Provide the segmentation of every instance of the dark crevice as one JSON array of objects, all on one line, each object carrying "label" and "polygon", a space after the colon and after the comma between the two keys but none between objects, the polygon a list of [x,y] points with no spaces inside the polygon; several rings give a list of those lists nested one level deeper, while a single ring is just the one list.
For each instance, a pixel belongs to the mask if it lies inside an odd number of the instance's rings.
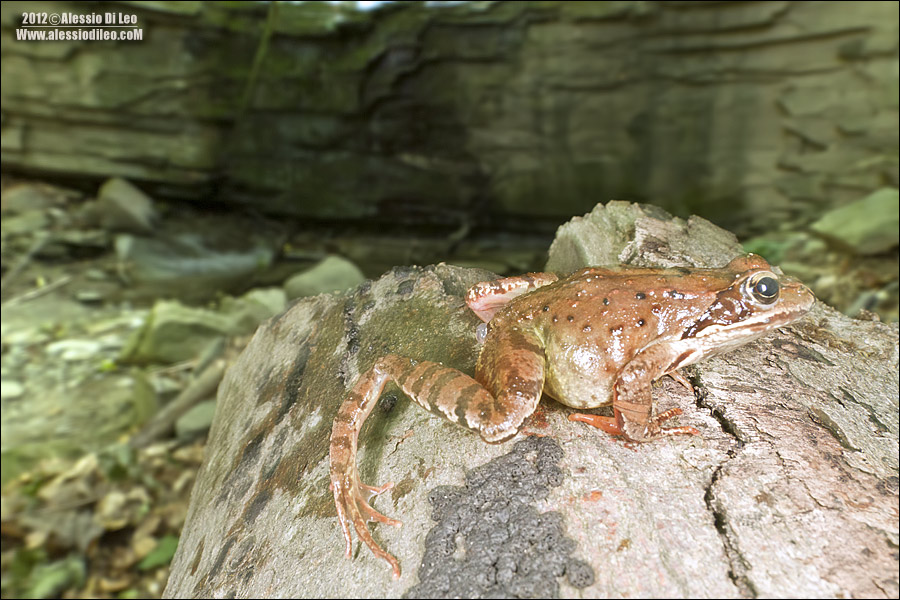
[{"label": "dark crevice", "polygon": [[[711,414],[719,424],[722,430],[729,435],[734,438],[738,445],[737,450],[744,446],[744,442],[734,423],[726,417],[723,408],[718,406],[714,407],[704,403],[703,400],[698,400],[697,405],[702,408],[706,408],[710,410]],[[729,453],[733,455],[737,452],[733,451]]]},{"label": "dark crevice", "polygon": [[[747,574],[749,567],[740,552],[735,546],[730,538],[726,515],[726,511],[716,505],[713,489],[720,477],[725,464],[716,468],[705,491],[704,501],[714,520],[714,525],[722,542],[724,551],[729,564],[728,575],[742,597],[749,598],[757,598],[758,594]],[[736,452],[729,452],[729,460],[734,456]]]},{"label": "dark crevice", "polygon": [[735,424],[725,415],[724,408],[720,406],[714,406],[708,400],[708,391],[702,379],[700,370],[696,366],[691,366],[684,369],[681,373],[683,377],[688,380],[693,388],[695,400],[695,405],[702,410],[709,410],[711,414],[716,420],[723,431],[734,439],[737,444],[737,448],[729,451],[729,458],[735,456],[738,450],[743,447],[745,442],[744,437],[738,430]]},{"label": "dark crevice", "polygon": [[697,370],[695,370],[687,377],[693,387],[697,408],[707,409],[720,425],[721,429],[735,440],[737,446],[728,450],[726,459],[715,469],[705,490],[704,502],[714,521],[714,525],[722,542],[723,549],[729,563],[728,576],[743,598],[758,598],[758,592],[747,575],[749,567],[730,536],[726,510],[717,504],[713,490],[727,465],[738,453],[745,443],[733,422],[726,416],[723,408],[711,405],[707,400],[708,393]]},{"label": "dark crevice", "polygon": [[729,452],[729,458],[733,457],[744,445],[743,435],[739,432],[736,426],[725,414],[724,408],[720,406],[715,406],[707,401],[708,394],[699,372],[697,369],[692,369],[690,373],[683,373],[694,388],[695,403],[698,408],[709,410],[713,418],[715,418],[721,428],[725,433],[734,438],[737,444],[737,448]]},{"label": "dark crevice", "polygon": [[[342,357],[338,371],[343,387],[347,389],[350,370],[350,362],[354,359],[360,348],[359,329],[359,319],[358,314],[361,308],[359,305],[364,295],[368,293],[368,288],[360,288],[356,293],[347,299],[343,308],[344,333],[346,341],[346,347]],[[361,310],[365,310],[364,306]]]}]

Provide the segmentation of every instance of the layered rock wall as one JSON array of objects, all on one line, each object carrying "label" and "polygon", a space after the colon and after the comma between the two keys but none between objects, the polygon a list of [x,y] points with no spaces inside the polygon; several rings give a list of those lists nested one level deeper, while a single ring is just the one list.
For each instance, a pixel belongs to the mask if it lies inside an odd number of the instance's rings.
[{"label": "layered rock wall", "polygon": [[883,185],[897,185],[898,77],[898,4],[893,2],[476,2],[434,7],[402,2],[367,13],[322,3],[32,3],[29,10],[134,13],[144,34],[141,42],[17,42],[22,6],[4,2],[2,9],[2,167],[79,180],[117,175],[139,181],[165,196],[250,204],[266,212],[321,218],[419,221],[502,219],[508,222],[559,221],[613,198],[655,202],[682,214],[697,212],[743,232],[760,232],[782,218],[810,222],[822,209],[856,199]]}]

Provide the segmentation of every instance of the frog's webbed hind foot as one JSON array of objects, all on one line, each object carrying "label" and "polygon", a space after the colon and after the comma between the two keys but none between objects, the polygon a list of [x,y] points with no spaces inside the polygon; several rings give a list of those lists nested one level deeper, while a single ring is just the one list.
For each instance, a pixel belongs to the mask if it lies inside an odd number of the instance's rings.
[{"label": "frog's webbed hind foot", "polygon": [[[390,483],[380,487],[369,486],[360,482],[356,465],[359,433],[366,418],[371,412],[388,380],[392,380],[416,403],[452,421],[479,432],[487,442],[500,442],[514,435],[525,418],[532,413],[542,393],[544,355],[529,349],[534,345],[520,334],[521,339],[512,338],[513,348],[518,350],[516,368],[501,373],[493,381],[501,390],[514,389],[514,393],[498,394],[496,398],[478,381],[455,369],[431,361],[417,361],[395,355],[383,356],[366,372],[361,375],[335,415],[330,443],[330,480],[336,506],[349,557],[352,551],[351,526],[376,556],[390,563],[395,578],[400,577],[400,567],[396,558],[381,548],[373,539],[367,527],[367,521],[376,521],[399,527],[400,521],[384,516],[369,505],[369,498],[392,488]],[[500,342],[487,340],[482,355],[490,357],[492,367],[497,360],[502,363],[505,338],[499,338]],[[511,380],[516,386],[506,385]]]},{"label": "frog's webbed hind foot", "polygon": [[375,521],[398,527],[402,525],[401,521],[385,516],[370,506],[369,500],[393,487],[393,481],[379,487],[368,486],[360,481],[354,467],[338,473],[332,473],[332,486],[339,519],[346,544],[346,555],[349,559],[352,554],[352,541],[350,527],[351,523],[359,537],[370,549],[375,556],[388,562],[391,566],[394,578],[400,578],[400,565],[395,557],[380,547],[372,537],[367,525],[368,521]]},{"label": "frog's webbed hind foot", "polygon": [[346,544],[346,554],[348,558],[352,555],[351,525],[359,537],[370,549],[375,556],[389,562],[395,579],[400,577],[400,567],[396,558],[381,548],[372,537],[367,525],[370,520],[400,527],[401,522],[379,513],[369,503],[370,499],[392,488],[392,481],[379,487],[366,485],[360,481],[356,461],[358,435],[363,422],[376,403],[389,374],[376,367],[363,375],[335,416],[330,443],[330,479],[339,521]]},{"label": "frog's webbed hind foot", "polygon": [[369,495],[370,499],[392,488],[394,484],[393,482],[388,482],[382,486],[378,487],[369,486],[358,481],[359,486],[366,491]]}]

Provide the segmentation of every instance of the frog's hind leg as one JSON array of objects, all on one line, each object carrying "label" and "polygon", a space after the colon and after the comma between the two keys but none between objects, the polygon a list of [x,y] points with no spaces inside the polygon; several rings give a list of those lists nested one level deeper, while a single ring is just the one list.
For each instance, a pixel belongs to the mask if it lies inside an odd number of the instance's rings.
[{"label": "frog's hind leg", "polygon": [[[524,362],[514,369],[509,362],[497,361],[499,355],[495,344],[488,342],[484,352],[493,357],[490,364],[507,374],[491,379],[494,387],[508,385],[510,389],[499,392],[496,398],[479,382],[458,370],[434,362],[413,360],[395,355],[389,355],[377,361],[371,369],[361,376],[335,416],[330,445],[330,472],[331,486],[349,557],[352,551],[351,525],[376,556],[385,560],[391,565],[395,579],[400,576],[400,568],[396,558],[381,548],[373,539],[366,522],[374,520],[393,525],[401,523],[377,512],[368,503],[369,495],[383,492],[390,488],[390,483],[378,488],[365,485],[360,481],[356,464],[358,437],[364,421],[371,412],[387,382],[392,379],[415,403],[456,423],[477,431],[489,442],[498,442],[513,436],[527,416],[533,412],[539,399],[543,380],[543,354],[531,357],[531,363],[518,347],[507,358]],[[527,373],[535,380],[526,384],[522,377]],[[522,398],[526,390],[529,398]]]},{"label": "frog's hind leg", "polygon": [[375,520],[395,526],[400,526],[401,522],[389,518],[375,511],[369,504],[368,500],[392,487],[392,482],[380,487],[367,486],[360,481],[356,463],[357,441],[362,424],[375,405],[388,377],[386,374],[373,368],[361,377],[335,416],[330,443],[330,478],[339,520],[346,543],[346,554],[348,558],[352,555],[352,541],[350,527],[351,522],[361,540],[365,542],[376,556],[385,560],[391,565],[394,578],[400,578],[400,568],[397,559],[385,551],[374,541],[366,525],[366,521]]},{"label": "frog's hind leg", "polygon": [[545,374],[545,356],[542,345],[534,333],[513,329],[500,328],[485,342],[476,367],[476,378],[489,392],[489,401],[482,401],[467,408],[467,421],[489,442],[499,442],[514,436],[526,418],[534,412],[541,398]]}]

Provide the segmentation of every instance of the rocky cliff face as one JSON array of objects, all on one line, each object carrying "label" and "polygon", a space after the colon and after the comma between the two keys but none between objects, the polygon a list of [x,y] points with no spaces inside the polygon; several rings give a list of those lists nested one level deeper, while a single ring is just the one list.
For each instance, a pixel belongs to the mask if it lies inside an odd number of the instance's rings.
[{"label": "rocky cliff face", "polygon": [[[438,7],[399,3],[368,13],[322,4],[113,3],[116,9],[136,15],[143,42],[17,42],[22,15],[19,6],[2,7],[2,161],[5,168],[79,179],[117,175],[155,184],[168,195],[252,204],[269,212],[324,218],[379,218],[410,221],[517,217],[558,221],[612,198],[647,200],[684,213],[698,212],[744,232],[759,232],[785,217],[810,222],[822,208],[858,198],[880,185],[897,185],[897,4],[885,2],[821,3],[768,1],[749,3],[637,2],[476,2]],[[91,12],[93,5],[48,1],[41,10]]]}]

